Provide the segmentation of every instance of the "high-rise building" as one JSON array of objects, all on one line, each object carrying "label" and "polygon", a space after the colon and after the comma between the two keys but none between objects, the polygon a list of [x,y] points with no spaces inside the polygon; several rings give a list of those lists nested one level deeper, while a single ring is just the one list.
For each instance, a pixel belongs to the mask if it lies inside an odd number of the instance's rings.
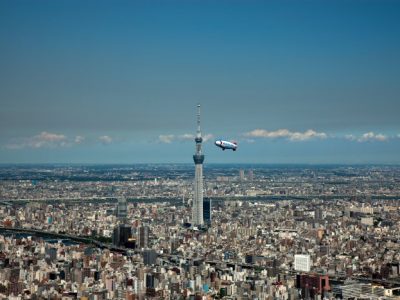
[{"label": "high-rise building", "polygon": [[208,224],[206,225],[211,225],[212,215],[212,202],[210,198],[205,198],[203,202],[203,209],[204,223]]},{"label": "high-rise building", "polygon": [[122,198],[118,198],[118,202],[117,206],[116,215],[118,219],[121,223],[115,227],[113,231],[112,240],[113,245],[120,247],[125,247],[127,242],[128,242],[128,239],[132,237],[132,230],[131,226],[127,225],[126,226],[127,216],[127,203],[125,197],[120,197]]},{"label": "high-rise building", "polygon": [[50,261],[55,261],[57,258],[57,249],[52,247],[51,248],[47,248],[45,251],[46,255],[46,257],[48,257]]},{"label": "high-rise building", "polygon": [[157,252],[155,250],[151,249],[147,249],[142,252],[143,257],[143,260],[144,264],[148,266],[157,264],[156,263],[157,257]]},{"label": "high-rise building", "polygon": [[204,156],[202,153],[202,140],[200,122],[200,105],[197,105],[198,110],[197,115],[197,133],[195,139],[196,147],[196,151],[194,156],[193,154],[193,158],[195,165],[195,169],[194,192],[194,196],[192,208],[192,226],[200,226],[204,224],[203,215],[203,166]]},{"label": "high-rise building", "polygon": [[248,173],[248,180],[253,181],[254,177],[254,173],[253,170],[249,170]]},{"label": "high-rise building", "polygon": [[323,215],[323,210],[320,208],[316,208],[314,211],[314,219],[319,221],[323,220],[324,216]]},{"label": "high-rise building", "polygon": [[124,224],[120,224],[114,228],[113,232],[112,241],[113,245],[120,247],[126,247],[126,245],[128,241],[132,236],[132,230],[131,226]]},{"label": "high-rise building", "polygon": [[[302,295],[304,295],[304,299],[322,299],[328,298],[327,291],[330,291],[331,289],[329,281],[329,277],[327,275],[311,274],[298,274],[296,277],[296,287],[301,290]],[[318,298],[317,295],[321,295]],[[345,299],[349,299],[347,296]]]},{"label": "high-rise building", "polygon": [[244,171],[245,170],[241,169],[239,171],[239,177],[240,181],[244,181],[245,180],[245,176]]},{"label": "high-rise building", "polygon": [[120,221],[122,223],[126,223],[127,215],[127,203],[125,198],[123,197],[119,198],[118,197],[117,213],[117,217]]},{"label": "high-rise building", "polygon": [[148,288],[154,288],[154,283],[155,279],[154,281],[155,278],[153,274],[146,274],[146,281],[145,281],[147,289]]},{"label": "high-rise building", "polygon": [[139,227],[139,229],[138,244],[139,248],[148,248],[149,234],[149,227],[146,225]]},{"label": "high-rise building", "polygon": [[300,254],[296,254],[294,257],[294,269],[297,271],[309,272],[310,270],[311,264],[310,259],[310,255]]}]

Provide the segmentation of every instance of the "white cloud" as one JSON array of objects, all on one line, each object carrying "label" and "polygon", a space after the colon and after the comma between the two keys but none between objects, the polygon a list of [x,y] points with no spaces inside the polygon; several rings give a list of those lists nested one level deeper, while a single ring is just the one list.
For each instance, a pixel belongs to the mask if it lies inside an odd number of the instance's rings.
[{"label": "white cloud", "polygon": [[193,140],[195,137],[195,135],[186,133],[187,134],[185,134],[178,136],[179,139],[184,140]]},{"label": "white cloud", "polygon": [[[195,139],[195,135],[193,134],[185,133],[187,134],[177,135],[170,134],[168,135],[159,135],[158,140],[158,142],[165,143],[169,144],[175,141],[192,141]],[[203,140],[203,142],[206,142],[212,139],[213,139],[214,135],[212,134],[204,134],[206,135],[202,136]]]},{"label": "white cloud", "polygon": [[288,137],[288,136],[290,132],[286,129],[280,129],[276,131],[269,131],[262,129],[255,129],[255,130],[245,133],[245,136],[250,137],[271,138],[284,137]]},{"label": "white cloud", "polygon": [[214,135],[212,134],[205,134],[203,137],[203,141],[205,142],[209,142],[208,141],[213,139],[214,137]]},{"label": "white cloud", "polygon": [[14,139],[12,142],[6,145],[6,148],[11,149],[34,148],[48,148],[61,147],[70,146],[70,143],[65,135],[43,131],[39,134],[31,137]]},{"label": "white cloud", "polygon": [[110,136],[106,135],[102,135],[104,136],[101,136],[98,138],[100,141],[101,142],[104,144],[110,144],[113,140]]},{"label": "white cloud", "polygon": [[366,132],[368,133],[364,133],[361,137],[356,140],[360,142],[375,141],[385,141],[389,138],[385,135],[381,134],[376,134],[373,132]]},{"label": "white cloud", "polygon": [[357,137],[355,135],[351,134],[347,134],[346,136],[345,134],[345,139],[353,141],[357,140]]},{"label": "white cloud", "polygon": [[347,140],[360,142],[364,142],[377,141],[381,142],[386,141],[389,139],[389,136],[382,134],[376,134],[373,132],[368,132],[361,135],[362,136],[358,136],[351,134],[345,135],[345,137]]},{"label": "white cloud", "polygon": [[297,141],[302,141],[311,139],[316,138],[321,139],[325,139],[327,138],[327,134],[322,132],[317,132],[313,130],[308,130],[303,133],[298,132],[294,132],[290,137],[290,140]]},{"label": "white cloud", "polygon": [[275,131],[270,131],[262,129],[257,129],[243,134],[247,137],[256,138],[269,138],[273,139],[278,138],[285,138],[291,141],[304,141],[312,139],[323,139],[327,138],[327,134],[322,132],[317,132],[311,129],[304,132],[293,132],[287,129],[279,129]]},{"label": "white cloud", "polygon": [[43,131],[45,132],[41,132],[38,136],[35,136],[40,140],[51,142],[63,141],[66,140],[66,136],[62,134],[51,133],[47,132]]},{"label": "white cloud", "polygon": [[74,141],[77,145],[78,144],[82,143],[85,139],[85,137],[81,136],[80,137],[79,135],[75,137]]},{"label": "white cloud", "polygon": [[174,140],[175,136],[173,135],[160,135],[159,137],[159,141],[163,143],[168,143],[168,144],[172,142]]}]

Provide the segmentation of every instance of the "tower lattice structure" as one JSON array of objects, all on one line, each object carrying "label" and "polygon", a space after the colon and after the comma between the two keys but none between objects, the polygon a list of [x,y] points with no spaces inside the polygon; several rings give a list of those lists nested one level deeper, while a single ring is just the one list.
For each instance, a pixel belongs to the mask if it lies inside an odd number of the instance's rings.
[{"label": "tower lattice structure", "polygon": [[202,141],[200,121],[200,105],[197,105],[197,133],[195,138],[196,150],[195,155],[194,153],[193,158],[195,165],[195,169],[194,192],[194,196],[192,210],[192,226],[200,226],[204,224],[203,213],[203,166],[204,156],[202,153]]}]

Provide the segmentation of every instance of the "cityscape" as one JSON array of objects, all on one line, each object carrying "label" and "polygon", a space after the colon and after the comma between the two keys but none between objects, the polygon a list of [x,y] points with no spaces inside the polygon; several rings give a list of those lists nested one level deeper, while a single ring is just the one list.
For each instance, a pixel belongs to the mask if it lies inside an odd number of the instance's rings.
[{"label": "cityscape", "polygon": [[0,215],[3,222],[1,229],[1,296],[10,299],[221,299],[394,299],[400,297],[399,224],[400,167],[382,166],[209,165],[204,172],[203,224],[192,225],[192,210],[195,206],[193,165],[83,166],[66,166],[2,166],[1,171],[1,200]]},{"label": "cityscape", "polygon": [[301,0],[235,1],[57,0],[0,0],[0,300],[340,300],[400,300],[400,0]]}]

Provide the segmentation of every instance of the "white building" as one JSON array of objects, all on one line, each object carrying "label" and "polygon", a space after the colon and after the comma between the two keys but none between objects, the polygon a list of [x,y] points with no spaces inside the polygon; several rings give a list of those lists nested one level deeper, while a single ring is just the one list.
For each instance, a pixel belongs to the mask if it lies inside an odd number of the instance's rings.
[{"label": "white building", "polygon": [[311,264],[310,259],[310,255],[298,254],[296,254],[294,258],[294,267],[296,271],[309,272],[310,270]]}]

